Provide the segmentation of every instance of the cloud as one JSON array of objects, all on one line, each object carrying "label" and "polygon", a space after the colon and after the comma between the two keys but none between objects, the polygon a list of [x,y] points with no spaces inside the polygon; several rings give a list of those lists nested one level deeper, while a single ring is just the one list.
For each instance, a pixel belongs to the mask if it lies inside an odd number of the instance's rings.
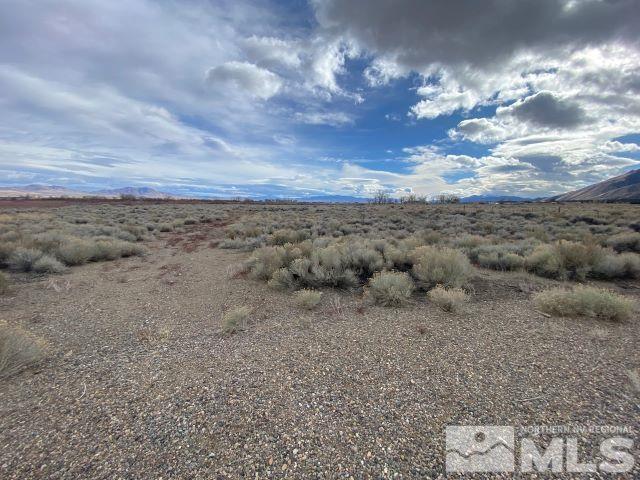
[{"label": "cloud", "polygon": [[507,130],[496,122],[486,118],[476,118],[461,121],[455,129],[451,129],[448,133],[451,138],[469,140],[477,143],[486,144],[494,143],[504,138],[508,135]]},{"label": "cloud", "polygon": [[296,120],[302,123],[313,125],[321,125],[342,126],[355,123],[353,117],[343,112],[298,112],[294,115]]},{"label": "cloud", "polygon": [[484,70],[511,59],[514,55],[523,51],[562,51],[615,40],[638,44],[637,26],[640,22],[640,12],[634,0],[607,2],[595,0],[574,1],[556,0],[489,0],[481,2],[466,0],[454,3],[443,1],[401,0],[390,2],[383,0],[314,0],[314,4],[318,21],[323,28],[337,36],[343,36],[375,55],[409,70],[419,71],[428,69],[432,64],[453,65],[468,64]]},{"label": "cloud", "polygon": [[585,111],[577,103],[561,99],[553,93],[548,91],[542,91],[518,101],[507,107],[498,108],[497,115],[512,115],[522,121],[530,122],[538,126],[556,128],[568,128],[575,127],[588,121]]},{"label": "cloud", "polygon": [[283,83],[279,76],[267,70],[247,62],[230,61],[209,69],[206,74],[206,81],[213,87],[226,86],[233,86],[250,95],[265,100],[270,98],[277,94],[282,87]]},{"label": "cloud", "polygon": [[241,43],[243,50],[250,62],[269,68],[296,68],[302,65],[301,52],[300,44],[273,37],[259,37],[255,35],[245,39]]}]

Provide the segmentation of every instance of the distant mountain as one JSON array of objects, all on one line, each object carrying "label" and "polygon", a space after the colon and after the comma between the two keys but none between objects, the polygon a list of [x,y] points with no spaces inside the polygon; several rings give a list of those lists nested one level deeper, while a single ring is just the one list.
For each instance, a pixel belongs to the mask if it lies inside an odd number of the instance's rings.
[{"label": "distant mountain", "polygon": [[535,199],[520,197],[516,196],[498,195],[472,195],[474,196],[464,197],[459,200],[463,203],[487,202],[491,203],[500,202],[520,202],[535,201]]},{"label": "distant mountain", "polygon": [[141,198],[158,199],[181,198],[186,198],[162,192],[148,187],[128,187],[95,191],[82,191],[54,185],[46,185],[33,184],[24,186],[0,187],[0,197],[17,197],[50,198],[65,197],[72,198],[95,197],[118,198],[124,195],[129,195]]},{"label": "distant mountain", "polygon": [[612,178],[578,190],[548,198],[547,201],[640,201],[640,168]]},{"label": "distant mountain", "polygon": [[92,195],[90,193],[69,189],[65,187],[52,185],[46,185],[30,184],[32,185],[5,187],[0,187],[0,197],[27,197],[27,196],[41,198],[66,197],[73,198],[80,198],[90,196]]},{"label": "distant mountain", "polygon": [[111,196],[118,197],[123,195],[134,196],[140,198],[152,198],[161,199],[178,198],[178,196],[159,191],[149,187],[122,187],[124,188],[100,190],[92,193],[99,196]]}]

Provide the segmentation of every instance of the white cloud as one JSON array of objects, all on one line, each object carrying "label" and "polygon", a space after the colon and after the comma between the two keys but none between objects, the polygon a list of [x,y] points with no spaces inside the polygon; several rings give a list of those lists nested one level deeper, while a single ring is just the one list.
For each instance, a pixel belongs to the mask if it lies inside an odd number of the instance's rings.
[{"label": "white cloud", "polygon": [[295,115],[295,119],[302,123],[313,125],[322,125],[341,126],[355,123],[353,117],[343,112],[297,112]]},{"label": "white cloud", "polygon": [[283,83],[279,76],[270,71],[247,62],[230,61],[209,69],[206,75],[207,82],[213,87],[227,87],[231,86],[245,92],[251,96],[266,100],[272,97],[278,93],[282,87]]}]

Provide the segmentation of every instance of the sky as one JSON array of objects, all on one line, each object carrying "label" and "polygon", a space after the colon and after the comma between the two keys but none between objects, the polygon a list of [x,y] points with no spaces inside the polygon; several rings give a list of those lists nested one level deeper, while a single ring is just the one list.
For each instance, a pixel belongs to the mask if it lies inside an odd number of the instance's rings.
[{"label": "sky", "polygon": [[4,0],[0,2],[0,184],[10,186],[37,183],[89,190],[128,186],[151,187],[171,193],[221,197],[304,197],[322,195],[369,197],[381,189],[393,196],[451,193],[462,196],[491,194],[536,197],[571,191],[640,166],[640,0],[283,0]]}]

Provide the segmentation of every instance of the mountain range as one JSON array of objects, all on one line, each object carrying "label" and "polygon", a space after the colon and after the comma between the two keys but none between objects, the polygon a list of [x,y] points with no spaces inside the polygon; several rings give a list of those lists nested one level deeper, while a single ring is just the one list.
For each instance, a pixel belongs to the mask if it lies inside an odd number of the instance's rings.
[{"label": "mountain range", "polygon": [[23,186],[0,187],[0,197],[21,197],[50,198],[58,198],[62,197],[71,198],[97,197],[112,198],[119,198],[122,196],[134,196],[140,198],[160,199],[179,198],[185,198],[180,196],[159,191],[149,187],[127,187],[115,189],[109,189],[94,191],[84,191],[67,188],[62,186],[31,184]]},{"label": "mountain range", "polygon": [[[489,203],[502,202],[549,201],[567,202],[572,201],[606,201],[610,202],[619,201],[623,202],[640,201],[640,168],[598,183],[573,191],[547,198],[532,199],[517,196],[497,195],[477,195],[461,198],[461,203],[485,202]],[[32,184],[23,186],[0,187],[0,197],[16,197],[57,198],[62,197],[73,198],[94,197],[117,198],[124,196],[153,199],[183,199],[192,197],[164,192],[148,187],[126,187],[114,189],[106,189],[94,191],[84,191],[68,188],[61,186]],[[367,198],[341,195],[316,195],[297,198],[291,198],[299,201],[337,203],[357,203],[368,202]]]}]

